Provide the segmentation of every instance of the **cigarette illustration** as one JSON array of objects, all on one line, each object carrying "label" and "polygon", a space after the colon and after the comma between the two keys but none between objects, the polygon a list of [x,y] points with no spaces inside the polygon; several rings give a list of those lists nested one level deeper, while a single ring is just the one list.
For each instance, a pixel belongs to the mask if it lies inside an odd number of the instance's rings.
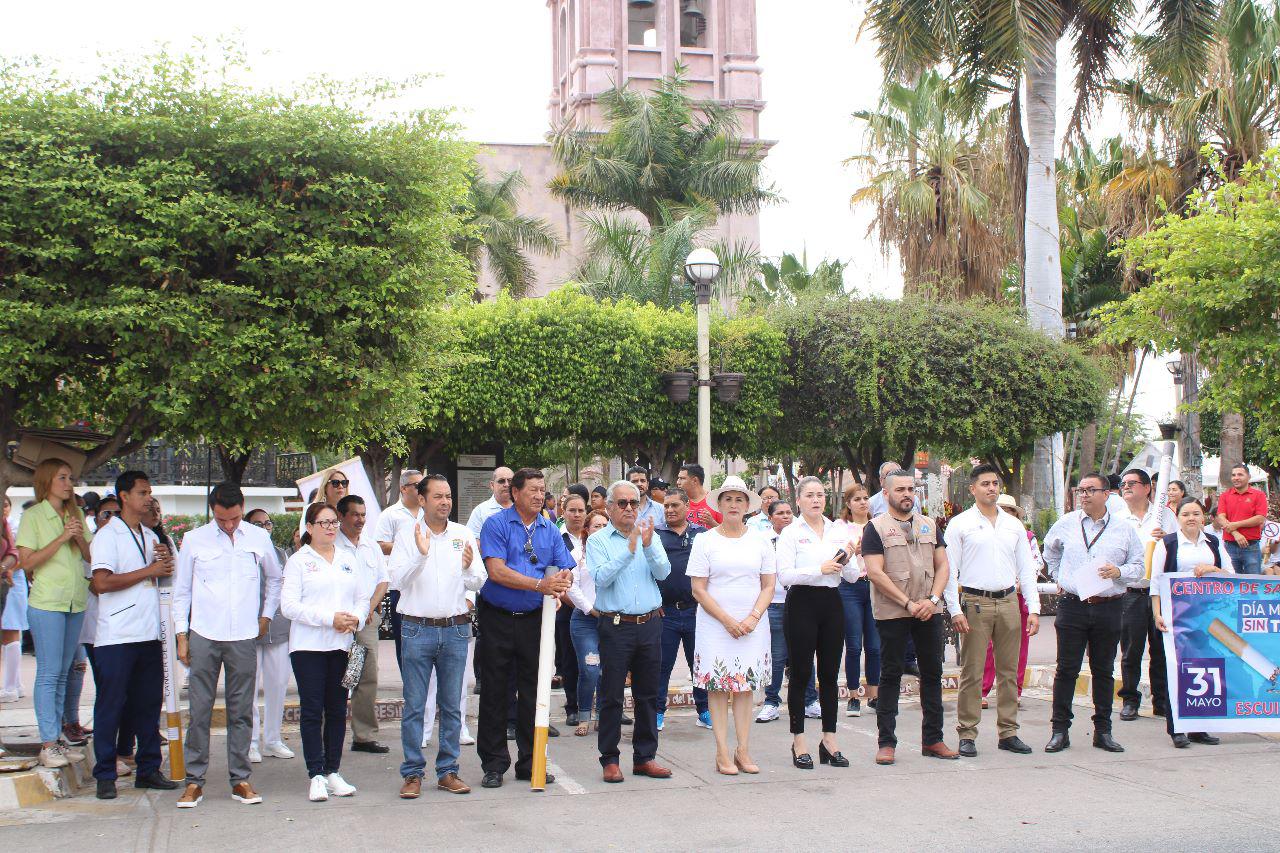
[{"label": "cigarette illustration", "polygon": [[1211,635],[1246,664],[1275,686],[1280,675],[1280,668],[1263,654],[1247,642],[1221,620],[1215,618],[1210,625],[1208,630]]}]

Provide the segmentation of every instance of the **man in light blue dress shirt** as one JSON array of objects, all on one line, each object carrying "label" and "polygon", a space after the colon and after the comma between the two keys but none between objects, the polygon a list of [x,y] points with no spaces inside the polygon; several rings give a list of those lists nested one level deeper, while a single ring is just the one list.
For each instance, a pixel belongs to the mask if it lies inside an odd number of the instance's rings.
[{"label": "man in light blue dress shirt", "polygon": [[662,655],[662,597],[658,582],[669,575],[671,567],[651,520],[636,523],[642,495],[630,482],[617,481],[609,488],[606,504],[611,523],[588,538],[585,555],[596,589],[595,607],[598,612],[601,671],[599,686],[600,714],[598,744],[605,782],[624,781],[619,765],[622,709],[627,673],[631,672],[635,722],[633,732],[633,774],[668,779],[672,771],[655,763],[658,738],[656,717]]}]

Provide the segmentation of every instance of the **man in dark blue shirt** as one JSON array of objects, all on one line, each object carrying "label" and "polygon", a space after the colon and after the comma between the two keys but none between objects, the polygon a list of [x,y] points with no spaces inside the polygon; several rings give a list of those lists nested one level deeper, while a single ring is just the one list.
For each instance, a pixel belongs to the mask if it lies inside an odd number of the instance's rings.
[{"label": "man in dark blue shirt", "polygon": [[[488,575],[477,604],[481,638],[479,645],[481,693],[476,744],[484,773],[482,787],[493,788],[502,786],[502,775],[512,765],[506,738],[509,681],[514,667],[517,697],[516,741],[517,745],[516,779],[529,780],[532,770],[533,732],[543,596],[561,596],[571,586],[574,562],[557,527],[541,514],[545,495],[544,475],[536,469],[522,468],[513,475],[510,486],[513,504],[485,521],[480,538],[480,549]],[[546,782],[555,781],[549,773]]]},{"label": "man in dark blue shirt", "polygon": [[[687,663],[692,674],[695,636],[696,605],[686,571],[694,537],[705,532],[706,528],[687,522],[689,498],[683,490],[672,487],[664,498],[666,529],[656,529],[671,565],[671,573],[659,583],[664,614],[662,641],[662,672],[657,703],[657,727],[661,731],[664,726],[670,677],[682,642]],[[710,729],[710,718],[705,690],[694,686],[693,695],[698,715],[697,725]]]}]

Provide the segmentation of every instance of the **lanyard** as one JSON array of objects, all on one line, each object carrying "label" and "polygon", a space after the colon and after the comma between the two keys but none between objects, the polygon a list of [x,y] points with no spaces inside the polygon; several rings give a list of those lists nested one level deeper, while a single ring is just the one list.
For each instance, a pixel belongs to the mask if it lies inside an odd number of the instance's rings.
[{"label": "lanyard", "polygon": [[138,549],[143,561],[145,567],[149,562],[147,557],[145,545],[145,533],[135,536],[132,527],[131,529],[126,522],[125,527],[129,532],[132,541]]},{"label": "lanyard", "polygon": [[1098,541],[1105,532],[1110,521],[1110,515],[1108,514],[1101,527],[1095,535],[1092,540],[1089,539],[1085,528],[1085,516],[1082,514],[1080,522],[1082,534],[1082,539],[1085,546],[1087,554],[1091,553],[1091,549]]}]

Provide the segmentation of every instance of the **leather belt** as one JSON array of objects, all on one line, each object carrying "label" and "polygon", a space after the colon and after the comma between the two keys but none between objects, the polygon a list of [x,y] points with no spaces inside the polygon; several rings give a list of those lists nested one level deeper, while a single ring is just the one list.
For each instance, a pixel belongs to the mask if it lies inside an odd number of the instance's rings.
[{"label": "leather belt", "polygon": [[434,618],[420,617],[407,614],[402,614],[402,621],[429,627],[441,628],[466,624],[470,623],[471,619],[469,614],[465,613],[450,617],[440,618]]},{"label": "leather belt", "polygon": [[664,608],[669,607],[674,610],[680,611],[690,609],[696,608],[697,604],[696,600],[682,600],[667,604],[663,604]]},{"label": "leather belt", "polygon": [[637,615],[601,611],[599,616],[610,621],[615,625],[622,623],[635,624],[644,624],[654,618],[662,616],[663,612],[662,608],[657,608],[645,614]]},{"label": "leather belt", "polygon": [[980,589],[961,586],[961,590],[964,594],[974,596],[998,600],[1006,597],[1015,592],[1015,587],[1011,586],[1006,589],[994,591]]},{"label": "leather belt", "polygon": [[1093,596],[1083,599],[1072,593],[1064,593],[1063,598],[1089,605],[1094,605],[1112,602],[1118,600],[1119,596]]}]

